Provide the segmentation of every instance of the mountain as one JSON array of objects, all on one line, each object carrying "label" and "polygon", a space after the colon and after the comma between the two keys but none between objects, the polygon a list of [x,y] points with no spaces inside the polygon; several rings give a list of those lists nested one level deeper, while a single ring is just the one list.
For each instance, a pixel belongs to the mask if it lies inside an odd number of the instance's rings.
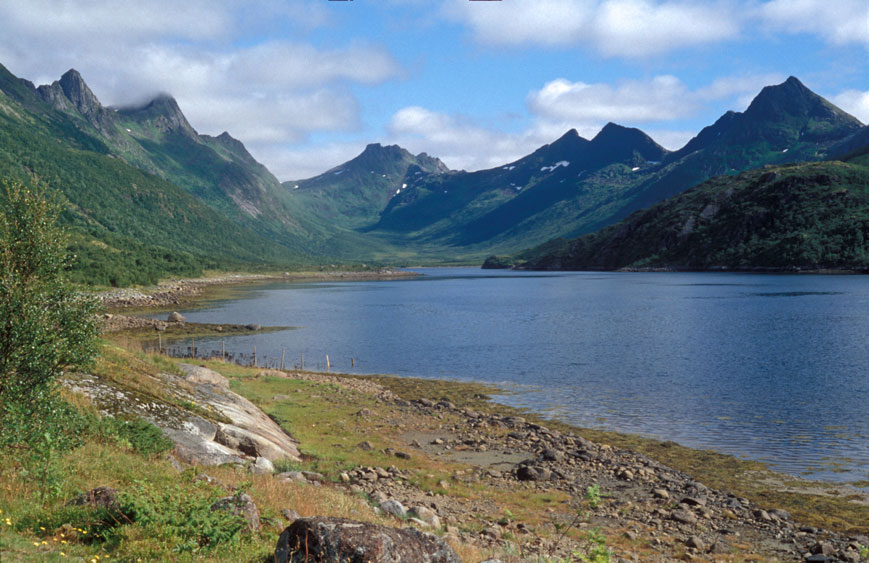
[{"label": "mountain", "polygon": [[852,144],[864,129],[860,122],[804,86],[798,79],[792,77],[781,84],[764,88],[744,112],[728,112],[675,153],[668,152],[641,131],[610,123],[588,142],[574,131],[509,165],[473,173],[459,172],[433,178],[422,176],[391,200],[370,232],[405,237],[414,243],[463,248],[470,252],[483,250],[515,252],[516,248],[533,246],[558,237],[572,237],[591,232],[627,217],[631,213],[677,194],[708,179],[723,174],[735,174],[761,165],[820,160],[837,154]]},{"label": "mountain", "polygon": [[365,227],[375,222],[392,197],[399,194],[407,185],[421,175],[436,175],[449,173],[448,167],[439,160],[424,153],[414,155],[397,145],[383,146],[376,143],[368,145],[357,157],[318,176],[304,180],[284,182],[283,185],[300,205],[316,212],[324,220],[341,223],[351,228]]},{"label": "mountain", "polygon": [[73,278],[108,285],[151,283],[162,277],[199,275],[205,268],[250,267],[266,264],[279,267],[300,259],[287,248],[233,222],[180,187],[164,179],[129,165],[109,144],[108,135],[96,133],[96,125],[110,129],[117,123],[112,110],[103,108],[75,73],[67,73],[59,82],[39,90],[30,83],[19,79],[0,65],[0,178],[26,180],[34,174],[65,195],[71,205],[61,218],[71,231],[71,248],[79,258]]},{"label": "mountain", "polygon": [[622,222],[573,240],[557,239],[508,259],[491,257],[485,267],[503,267],[512,264],[521,269],[554,270],[674,269],[679,270],[803,270],[834,269],[869,270],[869,144],[846,162],[834,161],[767,166],[734,176],[720,176],[667,200],[633,214]]}]

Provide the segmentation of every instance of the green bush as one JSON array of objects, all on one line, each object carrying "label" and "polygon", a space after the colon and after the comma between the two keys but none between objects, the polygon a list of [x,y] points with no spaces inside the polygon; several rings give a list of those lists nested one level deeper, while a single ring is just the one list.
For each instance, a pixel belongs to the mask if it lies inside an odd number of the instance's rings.
[{"label": "green bush", "polygon": [[102,432],[114,438],[137,453],[148,456],[160,454],[173,449],[173,442],[163,434],[161,430],[151,423],[141,418],[126,419],[119,417],[106,417],[101,419],[99,425]]},{"label": "green bush", "polygon": [[175,552],[194,552],[221,544],[238,542],[247,524],[242,517],[220,510],[212,510],[211,506],[219,499],[219,492],[213,489],[189,491],[177,484],[158,488],[140,483],[134,491],[119,493],[123,513],[130,515],[137,525],[143,527],[147,536],[157,538],[165,542]]}]

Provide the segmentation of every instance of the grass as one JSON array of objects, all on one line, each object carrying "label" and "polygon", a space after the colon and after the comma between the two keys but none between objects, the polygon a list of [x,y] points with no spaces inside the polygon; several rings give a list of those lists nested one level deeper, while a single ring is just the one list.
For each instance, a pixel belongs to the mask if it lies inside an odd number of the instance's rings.
[{"label": "grass", "polygon": [[[453,546],[465,562],[524,552],[530,537],[555,542],[566,528],[565,545],[580,545],[594,523],[594,510],[582,525],[570,526],[577,510],[586,510],[566,493],[544,490],[522,483],[503,489],[473,478],[472,466],[432,458],[408,446],[399,436],[408,431],[437,431],[458,422],[458,416],[441,412],[441,418],[407,415],[407,410],[339,385],[277,376],[273,373],[216,361],[204,361],[230,379],[231,388],[254,402],[299,440],[303,461],[279,465],[286,470],[314,470],[328,477],[323,487],[282,482],[269,476],[257,476],[233,466],[188,469],[179,474],[163,456],[138,454],[131,442],[92,435],[82,447],[62,455],[57,464],[64,469],[56,490],[46,501],[20,461],[12,454],[0,454],[0,552],[4,561],[81,560],[161,560],[266,561],[286,523],[279,512],[287,507],[304,516],[337,516],[395,526],[403,524],[390,517],[377,516],[364,497],[344,492],[328,483],[340,480],[340,473],[359,466],[396,467],[406,472],[408,483],[424,491],[447,495],[477,516],[462,527],[473,534],[497,521],[522,522],[533,535],[506,535],[501,546],[490,550],[454,542]],[[446,399],[473,410],[519,415],[557,429],[574,431],[588,438],[639,451],[690,474],[707,484],[731,490],[764,506],[785,508],[804,523],[838,530],[865,533],[866,511],[844,499],[772,492],[751,476],[763,471],[763,465],[637,437],[571,428],[557,422],[540,420],[536,415],[490,403],[487,397],[497,389],[485,385],[385,377],[357,377],[374,380],[407,398]],[[150,396],[172,399],[155,376],[159,372],[176,372],[178,360],[129,350],[107,342],[95,373]],[[130,522],[107,524],[101,515],[63,506],[69,498],[98,486],[112,486],[125,493],[131,506],[156,506],[159,510]],[[264,528],[256,533],[240,532],[231,520],[211,524],[205,509],[215,498],[231,495],[233,490],[247,491],[258,505]],[[655,553],[644,542],[651,530],[639,529],[640,539],[626,539],[622,529],[605,529],[605,546],[645,554]],[[66,396],[81,410],[94,412],[88,401],[67,391]],[[411,459],[400,459],[383,451],[390,448],[412,452]],[[213,485],[193,479],[202,471],[215,479]],[[750,556],[736,553],[726,560],[747,561]],[[357,447],[364,440],[375,446],[368,452]],[[609,501],[604,490],[598,502],[605,507]],[[64,523],[90,533],[72,532]],[[359,414],[364,408],[372,412],[367,417]],[[448,481],[448,490],[438,483]]]}]

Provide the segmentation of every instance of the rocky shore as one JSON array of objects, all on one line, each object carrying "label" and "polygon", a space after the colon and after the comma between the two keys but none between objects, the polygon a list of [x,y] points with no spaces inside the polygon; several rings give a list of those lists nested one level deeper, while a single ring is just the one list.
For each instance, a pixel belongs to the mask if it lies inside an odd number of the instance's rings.
[{"label": "rocky shore", "polygon": [[417,274],[397,269],[383,268],[360,271],[349,271],[333,270],[298,272],[285,272],[281,274],[229,274],[211,277],[169,280],[148,288],[121,288],[108,290],[97,293],[96,298],[105,309],[149,308],[158,308],[176,306],[189,303],[202,296],[203,292],[210,287],[237,285],[273,281],[314,281],[319,280],[356,281],[374,279],[392,279],[415,276]]},{"label": "rocky shore", "polygon": [[[571,503],[551,511],[552,532],[569,526],[594,527],[621,535],[624,541],[615,555],[617,561],[717,560],[736,554],[755,560],[782,561],[844,561],[850,563],[865,562],[869,540],[865,535],[849,535],[800,524],[785,510],[760,505],[725,491],[710,488],[689,476],[639,454],[595,442],[527,421],[523,417],[481,413],[441,400],[405,400],[369,383],[363,387],[342,378],[312,374],[289,374],[295,377],[353,386],[355,390],[377,394],[380,401],[397,409],[383,423],[397,427],[407,449],[384,452],[399,458],[422,455],[473,466],[471,470],[455,470],[450,481],[439,482],[440,493],[429,492],[410,484],[412,476],[394,467],[358,467],[339,476],[348,491],[367,495],[379,509],[400,518],[415,518],[435,528],[446,522],[447,535],[459,542],[474,544],[501,554],[501,561],[521,561],[540,556],[568,557],[577,546],[553,533],[539,534],[545,526],[533,526],[508,518],[489,518],[480,533],[463,531],[494,507],[449,496],[451,483],[464,482],[508,492],[526,491],[530,494],[556,490],[569,496]],[[589,491],[599,491],[600,499],[589,502]],[[509,556],[511,542],[522,555]],[[360,412],[359,417],[377,417],[375,412]],[[357,446],[363,449],[371,446],[363,442]]]}]

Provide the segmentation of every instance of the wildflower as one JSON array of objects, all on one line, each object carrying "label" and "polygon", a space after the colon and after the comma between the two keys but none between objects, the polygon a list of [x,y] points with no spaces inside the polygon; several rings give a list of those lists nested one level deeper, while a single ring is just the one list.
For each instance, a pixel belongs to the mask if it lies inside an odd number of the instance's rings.
[{"label": "wildflower", "polygon": [[39,528],[40,530],[44,531],[46,530],[45,527],[41,526]]},{"label": "wildflower", "polygon": [[60,554],[62,557],[66,557],[66,554],[65,553],[61,551]]},{"label": "wildflower", "polygon": [[11,526],[12,524],[12,523],[10,519],[11,518],[7,518],[6,517],[5,522],[7,526]]},{"label": "wildflower", "polygon": [[33,542],[33,545],[37,547],[39,547],[40,544],[37,542]]}]

